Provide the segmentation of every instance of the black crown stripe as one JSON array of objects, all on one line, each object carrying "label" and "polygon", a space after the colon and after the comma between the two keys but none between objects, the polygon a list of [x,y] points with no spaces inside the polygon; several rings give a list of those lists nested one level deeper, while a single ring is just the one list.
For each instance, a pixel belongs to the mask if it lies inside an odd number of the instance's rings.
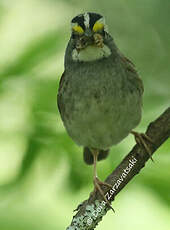
[{"label": "black crown stripe", "polygon": [[90,19],[90,24],[89,22],[90,26],[91,30],[92,29],[96,21],[98,21],[101,17],[102,19],[102,15],[94,13],[89,13]]},{"label": "black crown stripe", "polygon": [[[91,29],[92,29],[96,21],[98,21],[101,17],[102,19],[102,15],[95,13],[88,12],[90,19],[89,25]],[[71,22],[74,23],[78,23],[78,25],[80,25],[85,31],[84,19],[84,15],[82,14],[79,15],[73,18]]]},{"label": "black crown stripe", "polygon": [[83,14],[82,14],[80,15],[79,15],[73,18],[71,22],[74,23],[78,23],[78,25],[80,25],[85,31],[84,18]]}]

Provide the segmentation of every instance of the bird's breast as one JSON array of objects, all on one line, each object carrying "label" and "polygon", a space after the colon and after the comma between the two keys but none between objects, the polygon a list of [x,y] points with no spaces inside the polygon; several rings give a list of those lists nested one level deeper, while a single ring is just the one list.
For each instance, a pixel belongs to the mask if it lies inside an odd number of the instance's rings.
[{"label": "bird's breast", "polygon": [[75,142],[84,146],[94,147],[102,149],[106,149],[112,145],[117,143],[127,136],[130,131],[139,123],[141,116],[141,99],[136,89],[132,91],[127,83],[127,79],[122,70],[119,71],[115,68],[109,66],[109,63],[105,66],[99,63],[99,64],[89,68],[82,66],[82,68],[78,68],[73,71],[68,73],[63,84],[63,88],[61,94],[61,99],[64,109],[63,108],[62,118],[68,132]]}]

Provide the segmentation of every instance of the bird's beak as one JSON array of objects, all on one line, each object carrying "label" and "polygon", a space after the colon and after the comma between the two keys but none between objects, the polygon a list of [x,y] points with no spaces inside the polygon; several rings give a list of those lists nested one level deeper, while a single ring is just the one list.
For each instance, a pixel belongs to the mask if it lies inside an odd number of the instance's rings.
[{"label": "bird's beak", "polygon": [[92,33],[91,29],[87,28],[85,31],[84,36],[87,36],[85,37],[89,38],[93,37],[93,31]]},{"label": "bird's beak", "polygon": [[87,29],[86,29],[85,33],[81,36],[77,42],[76,46],[77,50],[80,50],[86,48],[88,46],[92,45],[96,46],[100,48],[102,48],[104,44],[103,43],[103,36],[101,34],[92,32],[89,28]]},{"label": "bird's beak", "polygon": [[86,29],[85,33],[80,37],[78,41],[77,40],[76,48],[79,50],[83,49],[90,45],[93,45],[95,41],[94,40],[94,36],[93,32],[89,29]]}]

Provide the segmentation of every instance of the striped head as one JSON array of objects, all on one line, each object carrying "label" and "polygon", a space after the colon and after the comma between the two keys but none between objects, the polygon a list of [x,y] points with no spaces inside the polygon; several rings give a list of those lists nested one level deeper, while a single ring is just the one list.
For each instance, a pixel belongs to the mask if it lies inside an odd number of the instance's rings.
[{"label": "striped head", "polygon": [[74,61],[92,61],[103,58],[104,57],[110,56],[111,52],[109,48],[104,43],[105,36],[106,36],[108,32],[104,17],[102,15],[95,13],[86,12],[86,13],[78,15],[72,19],[71,24],[71,31],[72,35],[71,37],[75,47],[72,53],[72,57]]}]

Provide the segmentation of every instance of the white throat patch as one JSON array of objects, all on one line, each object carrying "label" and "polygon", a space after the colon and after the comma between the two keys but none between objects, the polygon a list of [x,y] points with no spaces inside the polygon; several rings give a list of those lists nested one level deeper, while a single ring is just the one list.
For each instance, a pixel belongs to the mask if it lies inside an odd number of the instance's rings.
[{"label": "white throat patch", "polygon": [[95,46],[87,46],[86,48],[79,51],[77,51],[76,47],[72,52],[72,59],[75,61],[81,61],[88,62],[97,60],[101,59],[105,57],[109,57],[111,55],[111,51],[108,46],[104,45],[102,48]]}]

